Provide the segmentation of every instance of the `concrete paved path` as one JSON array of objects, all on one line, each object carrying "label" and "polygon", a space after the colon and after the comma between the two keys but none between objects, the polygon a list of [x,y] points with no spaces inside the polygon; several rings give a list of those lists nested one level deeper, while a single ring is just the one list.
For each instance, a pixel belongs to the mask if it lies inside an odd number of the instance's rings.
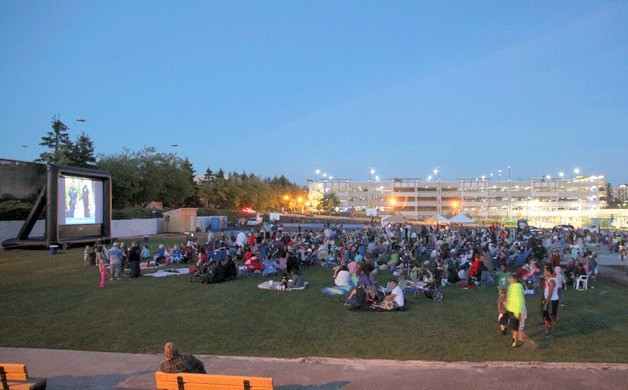
[{"label": "concrete paved path", "polygon": [[[251,358],[196,355],[204,362],[207,371],[215,374],[265,376],[274,378],[275,389],[282,390],[424,389],[553,389],[625,389],[628,382],[628,364],[494,363],[471,363],[407,362],[371,360],[313,358],[293,359]],[[163,359],[162,355],[132,354],[36,349],[0,348],[0,362],[18,362],[25,363],[32,377],[48,377],[48,389],[155,389],[154,374]]]}]

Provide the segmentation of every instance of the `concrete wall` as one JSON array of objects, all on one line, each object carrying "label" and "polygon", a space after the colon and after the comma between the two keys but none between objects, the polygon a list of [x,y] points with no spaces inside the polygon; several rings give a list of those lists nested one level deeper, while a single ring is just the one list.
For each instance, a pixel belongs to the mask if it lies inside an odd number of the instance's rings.
[{"label": "concrete wall", "polygon": [[[13,238],[16,238],[18,234],[24,223],[24,221],[0,221],[0,244],[5,240]],[[32,237],[43,237],[45,230],[45,220],[38,220],[34,226],[32,231],[30,235]]]},{"label": "concrete wall", "polygon": [[112,237],[119,237],[139,236],[159,234],[163,232],[163,220],[160,218],[155,218],[153,219],[143,219],[121,220],[112,220]]},{"label": "concrete wall", "polygon": [[[112,221],[112,237],[120,237],[139,236],[159,234],[163,232],[163,221],[160,217],[154,219],[113,220]],[[0,243],[8,239],[15,238],[25,221],[0,221]],[[29,237],[43,237],[45,229],[45,220],[39,220],[35,225]]]}]

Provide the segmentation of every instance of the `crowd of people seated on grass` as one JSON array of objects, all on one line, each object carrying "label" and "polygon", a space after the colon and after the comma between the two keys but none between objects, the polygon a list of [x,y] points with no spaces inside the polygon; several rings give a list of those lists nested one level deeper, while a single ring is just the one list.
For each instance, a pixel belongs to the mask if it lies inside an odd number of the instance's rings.
[{"label": "crowd of people seated on grass", "polygon": [[[597,256],[586,249],[586,233],[578,230],[547,230],[538,235],[528,235],[522,230],[496,225],[480,228],[453,228],[441,226],[413,226],[400,224],[383,227],[369,223],[361,229],[348,230],[341,225],[290,233],[284,232],[280,225],[267,229],[253,230],[250,234],[240,231],[229,234],[209,232],[206,243],[199,243],[196,237],[169,248],[162,244],[152,253],[147,245],[142,248],[135,243],[132,258],[153,266],[186,263],[194,265],[196,271],[213,271],[218,263],[230,269],[228,278],[233,277],[233,264],[238,275],[258,276],[284,275],[314,264],[333,267],[333,283],[337,286],[346,286],[352,276],[361,272],[374,282],[379,272],[388,270],[395,276],[403,276],[406,280],[459,284],[468,288],[497,284],[504,286],[506,278],[504,272],[511,271],[537,289],[540,285],[543,265],[548,261],[556,267],[562,267],[561,272],[569,283],[582,274],[594,276]],[[122,241],[117,247],[109,249],[98,247],[94,253],[86,253],[85,262],[98,264],[103,258],[112,278],[119,278],[122,271],[129,266],[129,250]],[[615,242],[621,242],[623,236],[619,235]],[[569,259],[573,260],[564,267],[564,262]],[[131,274],[139,276],[139,269]]]},{"label": "crowd of people seated on grass", "polygon": [[[578,230],[573,231],[547,230],[538,235],[531,235],[523,230],[496,225],[484,228],[461,228],[454,231],[448,227],[434,227],[426,226],[414,227],[399,225],[383,228],[373,225],[352,232],[330,227],[319,233],[310,241],[315,244],[311,252],[321,264],[333,266],[333,284],[338,287],[348,286],[353,275],[359,275],[368,300],[376,299],[365,279],[375,280],[378,271],[389,269],[395,276],[401,276],[411,281],[421,281],[427,283],[437,281],[448,284],[458,284],[467,288],[475,288],[487,286],[507,287],[509,278],[512,274],[523,284],[525,293],[533,293],[543,288],[544,276],[543,268],[547,263],[553,266],[553,274],[563,286],[570,284],[580,275],[595,276],[598,256],[583,246],[583,232]],[[347,297],[352,304],[359,291],[352,286]],[[572,253],[572,246],[578,247],[576,259],[565,264]],[[553,249],[554,242],[565,242],[569,247]]]}]

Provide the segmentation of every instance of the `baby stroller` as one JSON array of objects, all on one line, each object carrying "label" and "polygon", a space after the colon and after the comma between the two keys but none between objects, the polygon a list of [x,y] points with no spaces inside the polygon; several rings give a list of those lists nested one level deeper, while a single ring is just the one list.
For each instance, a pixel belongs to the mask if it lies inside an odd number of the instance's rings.
[{"label": "baby stroller", "polygon": [[435,281],[434,281],[422,286],[420,286],[414,289],[414,297],[417,298],[419,297],[422,291],[426,297],[435,301],[443,301],[442,286]]}]

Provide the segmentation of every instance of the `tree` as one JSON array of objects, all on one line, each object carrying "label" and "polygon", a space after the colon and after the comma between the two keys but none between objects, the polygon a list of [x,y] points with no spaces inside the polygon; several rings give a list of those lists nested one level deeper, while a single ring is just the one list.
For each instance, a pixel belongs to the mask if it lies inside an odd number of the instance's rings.
[{"label": "tree", "polygon": [[69,161],[68,165],[86,168],[95,168],[96,159],[94,155],[94,148],[92,140],[82,131],[75,143],[72,143],[68,150],[68,156]]},{"label": "tree", "polygon": [[335,193],[326,193],[322,198],[319,203],[317,207],[320,212],[328,214],[334,212],[335,208],[339,206],[340,202]]},{"label": "tree", "polygon": [[181,158],[172,153],[167,154],[157,153],[154,148],[147,147],[140,151],[131,153],[127,148],[120,155],[100,156],[98,163],[98,168],[112,172],[112,191],[114,207],[142,206],[151,201],[161,201],[166,207],[179,207],[197,204],[197,189],[194,179],[194,169],[189,160]]},{"label": "tree", "polygon": [[39,158],[35,161],[63,165],[67,165],[71,162],[68,157],[69,153],[73,146],[68,133],[67,134],[68,127],[60,121],[58,114],[57,116],[53,116],[51,123],[52,131],[49,131],[46,136],[41,137],[42,141],[39,145],[47,147],[49,150],[41,153]]},{"label": "tree", "polygon": [[606,190],[606,194],[607,204],[606,208],[620,208],[621,204],[620,200],[615,198],[611,183],[607,183]]}]

